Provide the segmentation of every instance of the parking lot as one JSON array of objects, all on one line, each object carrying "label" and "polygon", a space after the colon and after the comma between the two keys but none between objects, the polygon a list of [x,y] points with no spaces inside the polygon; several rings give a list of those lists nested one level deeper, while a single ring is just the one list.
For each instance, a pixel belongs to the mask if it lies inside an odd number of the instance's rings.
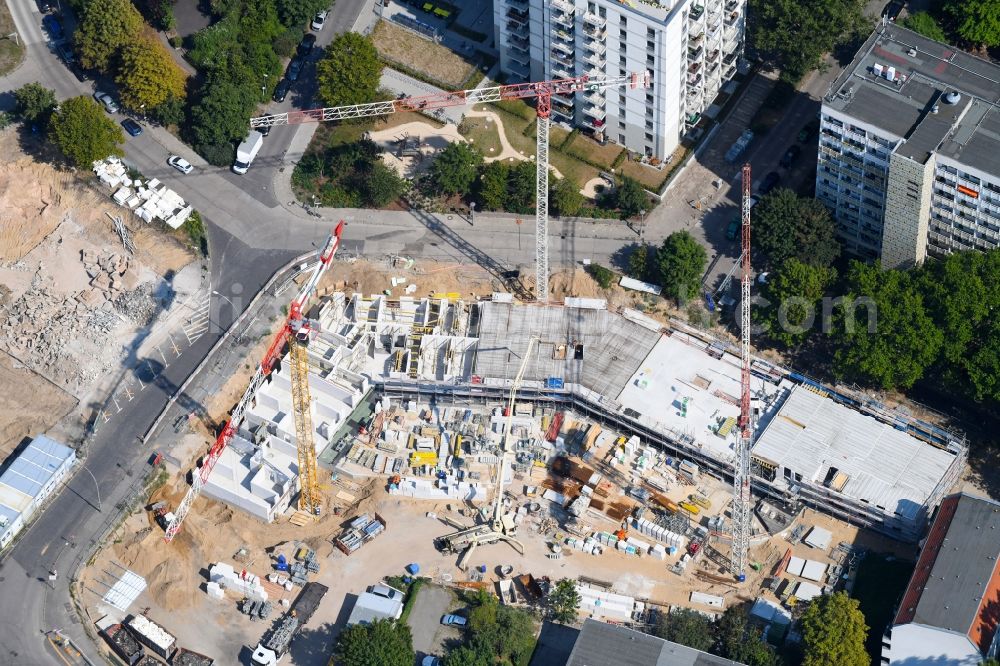
[{"label": "parking lot", "polygon": [[440,656],[444,654],[443,646],[446,641],[461,639],[461,630],[456,627],[446,627],[441,624],[442,616],[459,607],[460,603],[448,589],[434,585],[425,585],[420,588],[407,620],[413,634],[413,646],[419,658],[428,655]]}]

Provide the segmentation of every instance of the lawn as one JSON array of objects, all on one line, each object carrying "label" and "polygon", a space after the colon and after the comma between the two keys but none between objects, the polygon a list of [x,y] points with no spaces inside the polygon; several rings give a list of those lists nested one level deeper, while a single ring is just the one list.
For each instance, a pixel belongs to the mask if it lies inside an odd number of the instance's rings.
[{"label": "lawn", "polygon": [[617,173],[634,178],[650,191],[658,192],[673,170],[682,161],[689,151],[683,147],[679,147],[671,157],[669,163],[661,170],[626,159],[617,169]]},{"label": "lawn", "polygon": [[442,127],[444,123],[415,112],[400,112],[357,123],[340,122],[336,123],[319,123],[307,151],[312,152],[320,151],[328,147],[334,147],[359,141],[367,131],[385,129],[399,126],[413,121],[422,122],[434,127]]},{"label": "lawn", "polygon": [[569,144],[561,149],[570,155],[591,163],[602,165],[605,170],[609,170],[622,151],[622,146],[609,142],[603,145],[582,133],[577,133]]},{"label": "lawn", "polygon": [[16,29],[7,2],[0,4],[0,76],[5,75],[15,69],[21,62],[24,52],[23,44],[16,42],[9,37]]},{"label": "lawn", "polygon": [[502,149],[496,125],[491,119],[483,117],[467,117],[459,125],[459,132],[486,157],[496,157],[501,153]]},{"label": "lawn", "polygon": [[893,611],[903,592],[914,569],[915,563],[897,559],[889,560],[875,553],[869,553],[859,565],[852,596],[859,600],[861,610],[865,616],[869,630],[866,648],[877,664],[881,653],[881,637],[884,630],[891,620]]},{"label": "lawn", "polygon": [[449,88],[458,89],[466,82],[475,70],[475,66],[445,47],[435,43],[399,26],[380,20],[372,34],[373,42],[381,57],[389,63],[397,63],[401,66]]}]

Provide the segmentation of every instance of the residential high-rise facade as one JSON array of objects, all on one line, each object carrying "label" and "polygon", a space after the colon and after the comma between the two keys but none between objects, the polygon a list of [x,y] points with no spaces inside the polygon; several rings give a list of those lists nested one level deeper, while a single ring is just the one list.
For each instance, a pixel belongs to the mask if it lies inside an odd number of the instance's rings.
[{"label": "residential high-rise facade", "polygon": [[652,75],[650,89],[612,89],[552,97],[552,120],[582,129],[599,140],[611,140],[647,156],[667,159],[708,109],[724,83],[733,77],[743,49],[746,0],[494,0],[494,19],[501,69],[510,81],[533,81],[592,76],[616,76],[646,71]]},{"label": "residential high-rise facade", "polygon": [[929,255],[941,256],[958,250],[987,250],[1000,247],[1000,69],[991,63],[889,23],[876,31],[833,85],[822,103],[815,195],[833,211],[840,237],[847,251],[865,258],[880,258],[885,267],[903,268],[919,264]]}]

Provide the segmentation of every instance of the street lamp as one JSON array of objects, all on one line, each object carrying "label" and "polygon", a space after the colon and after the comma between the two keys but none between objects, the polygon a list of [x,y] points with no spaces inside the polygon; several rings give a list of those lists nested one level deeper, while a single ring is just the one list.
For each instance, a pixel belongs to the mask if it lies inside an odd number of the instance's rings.
[{"label": "street lamp", "polygon": [[97,495],[97,508],[100,513],[102,510],[102,505],[100,493],[99,485],[96,479],[90,470],[85,466],[81,464],[81,468],[89,474],[94,482]]},{"label": "street lamp", "polygon": [[265,74],[262,86],[262,102],[266,102],[266,88],[268,76],[269,75]]},{"label": "street lamp", "polygon": [[639,210],[640,216],[640,227],[639,234],[640,242],[642,241],[644,232],[644,218],[647,211],[644,209]]},{"label": "street lamp", "polygon": [[474,215],[475,207],[476,205],[474,201],[471,201],[469,205],[470,209],[470,223],[473,227],[474,225]]}]

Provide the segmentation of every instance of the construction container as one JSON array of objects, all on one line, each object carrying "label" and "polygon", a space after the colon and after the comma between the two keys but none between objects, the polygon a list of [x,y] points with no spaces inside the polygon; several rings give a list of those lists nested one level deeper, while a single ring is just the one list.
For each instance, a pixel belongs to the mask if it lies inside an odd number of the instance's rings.
[{"label": "construction container", "polygon": [[685,501],[679,502],[679,507],[687,511],[693,515],[698,515],[700,512],[700,508],[698,505]]},{"label": "construction container", "polygon": [[151,651],[167,661],[176,649],[176,639],[163,628],[142,614],[131,618],[126,625],[135,638]]},{"label": "construction container", "polygon": [[143,647],[122,624],[118,623],[109,626],[100,632],[108,643],[116,655],[121,659],[129,666],[135,666],[145,654]]},{"label": "construction container", "polygon": [[171,662],[172,666],[213,666],[215,661],[209,657],[184,648],[179,648],[173,657]]}]

